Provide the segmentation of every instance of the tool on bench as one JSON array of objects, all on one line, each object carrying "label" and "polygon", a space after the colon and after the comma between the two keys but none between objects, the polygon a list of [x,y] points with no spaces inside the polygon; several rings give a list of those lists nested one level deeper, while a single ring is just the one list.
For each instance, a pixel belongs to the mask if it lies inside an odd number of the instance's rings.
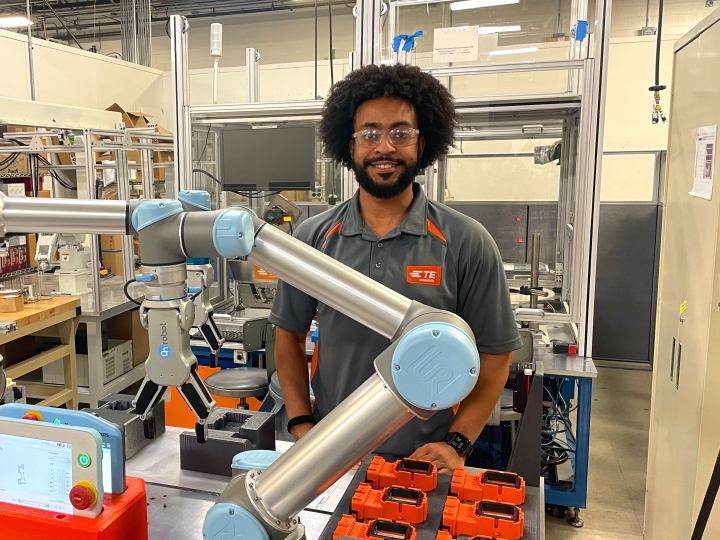
[{"label": "tool on bench", "polygon": [[340,520],[333,535],[333,540],[339,540],[340,537],[350,537],[362,540],[416,540],[416,532],[414,527],[407,523],[390,521],[381,519],[373,520],[367,523],[358,522],[353,516],[348,515],[344,515]]},{"label": "tool on bench", "polygon": [[367,481],[376,489],[394,486],[399,486],[418,489],[425,492],[431,491],[437,487],[437,468],[432,462],[405,458],[394,462],[388,462],[378,455],[372,459],[367,471]]},{"label": "tool on bench", "polygon": [[472,537],[485,535],[494,538],[501,538],[505,540],[518,540],[523,536],[524,520],[524,515],[521,509],[511,504],[488,501],[481,501],[475,504],[462,504],[456,497],[448,496],[443,511],[442,525],[447,528],[453,537],[464,536]]},{"label": "tool on bench", "polygon": [[352,498],[351,505],[351,513],[357,516],[358,520],[363,521],[371,519],[383,519],[404,522],[414,525],[420,524],[427,519],[428,511],[428,502],[427,495],[421,490],[396,486],[385,488],[381,490],[373,490],[371,485],[366,483],[360,483]]},{"label": "tool on bench", "polygon": [[457,468],[453,471],[451,483],[450,493],[457,496],[461,502],[477,502],[483,500],[513,504],[519,506],[525,502],[525,482],[523,478],[514,473],[489,470],[476,474],[469,473],[463,468]]}]

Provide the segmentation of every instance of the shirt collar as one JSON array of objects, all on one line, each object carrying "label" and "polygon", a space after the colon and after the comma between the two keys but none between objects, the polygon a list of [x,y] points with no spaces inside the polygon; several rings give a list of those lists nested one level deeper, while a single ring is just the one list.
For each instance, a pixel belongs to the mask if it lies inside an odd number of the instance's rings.
[{"label": "shirt collar", "polygon": [[[386,238],[397,236],[402,233],[420,236],[427,236],[427,199],[421,187],[418,183],[414,182],[412,186],[414,197],[408,212],[403,221],[398,228],[384,236]],[[348,211],[345,218],[340,232],[344,236],[351,236],[366,233],[366,225],[360,213],[359,200],[359,188],[348,205]]]}]

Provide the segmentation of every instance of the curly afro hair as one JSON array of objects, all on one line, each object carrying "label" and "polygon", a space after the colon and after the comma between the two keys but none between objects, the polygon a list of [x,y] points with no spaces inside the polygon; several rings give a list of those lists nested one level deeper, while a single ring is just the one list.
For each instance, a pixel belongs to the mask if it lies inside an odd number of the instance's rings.
[{"label": "curly afro hair", "polygon": [[348,168],[352,167],[352,158],[348,144],[354,131],[354,117],[357,109],[364,101],[387,96],[398,96],[410,102],[415,108],[418,116],[420,133],[425,140],[424,150],[417,163],[422,170],[448,151],[454,142],[454,131],[457,125],[457,116],[452,95],[435,77],[422,71],[418,67],[399,64],[394,65],[370,65],[354,71],[333,86],[325,103],[318,131],[325,147],[325,154]]}]

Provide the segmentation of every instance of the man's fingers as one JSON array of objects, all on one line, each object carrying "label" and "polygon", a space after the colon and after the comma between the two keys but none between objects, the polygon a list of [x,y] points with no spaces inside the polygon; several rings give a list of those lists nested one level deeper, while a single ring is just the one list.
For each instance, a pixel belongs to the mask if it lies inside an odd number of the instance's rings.
[{"label": "man's fingers", "polygon": [[[453,470],[448,468],[439,468],[438,471],[439,474],[452,474]],[[438,466],[438,464],[435,465]]]}]

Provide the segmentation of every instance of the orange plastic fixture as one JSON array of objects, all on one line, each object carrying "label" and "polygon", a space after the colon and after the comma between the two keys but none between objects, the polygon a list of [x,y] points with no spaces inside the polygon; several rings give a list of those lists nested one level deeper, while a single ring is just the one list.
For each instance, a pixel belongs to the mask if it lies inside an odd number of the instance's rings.
[{"label": "orange plastic fixture", "polygon": [[471,474],[462,468],[456,468],[453,472],[451,482],[450,493],[457,496],[461,502],[477,502],[484,500],[507,503],[519,506],[525,502],[525,494],[526,488],[524,479],[515,473],[489,470],[476,474]]},{"label": "orange plastic fixture", "polygon": [[337,525],[333,535],[333,540],[337,540],[342,536],[346,536],[363,540],[416,540],[416,530],[410,524],[379,519],[364,523],[357,522],[356,518],[350,515],[343,515]]},{"label": "orange plastic fixture", "polygon": [[371,461],[367,470],[366,480],[376,489],[380,489],[395,486],[418,489],[427,493],[437,488],[437,469],[435,465],[428,461],[409,459],[404,459],[393,462],[386,462],[381,456],[375,456]]},{"label": "orange plastic fixture", "polygon": [[447,498],[443,513],[442,526],[447,528],[453,537],[464,536],[472,537],[483,536],[494,538],[501,538],[505,540],[517,540],[523,537],[524,523],[524,515],[521,509],[511,504],[488,501],[482,501],[475,504],[463,504],[455,497],[451,496]]},{"label": "orange plastic fixture", "polygon": [[[438,532],[435,540],[455,540],[449,532],[441,529]],[[491,537],[481,536],[477,536],[468,540],[503,540],[498,538],[494,539]]]},{"label": "orange plastic fixture", "polygon": [[415,489],[395,486],[378,490],[373,490],[371,485],[366,483],[360,483],[351,501],[351,512],[356,515],[359,521],[364,521],[370,519],[383,519],[408,523],[412,525],[420,524],[427,519],[428,507],[427,495],[422,491]]}]

